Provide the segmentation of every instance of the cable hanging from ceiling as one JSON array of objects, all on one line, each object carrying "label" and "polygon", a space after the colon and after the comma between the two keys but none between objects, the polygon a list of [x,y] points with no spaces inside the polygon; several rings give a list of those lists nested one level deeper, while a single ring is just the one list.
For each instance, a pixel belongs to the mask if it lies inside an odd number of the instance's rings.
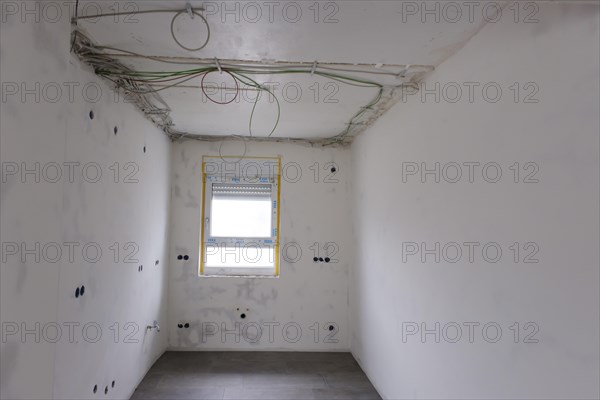
[{"label": "cable hanging from ceiling", "polygon": [[[271,89],[253,79],[251,75],[264,75],[305,74],[323,77],[351,86],[377,89],[377,93],[373,99],[350,118],[342,132],[328,139],[325,144],[334,144],[341,143],[364,114],[371,110],[382,100],[385,87],[394,89],[404,85],[387,85],[368,79],[347,74],[347,72],[399,76],[392,71],[376,71],[334,67],[330,65],[321,65],[317,62],[311,63],[277,63],[276,65],[254,64],[242,62],[221,62],[216,58],[212,61],[178,61],[162,57],[145,55],[116,47],[96,45],[79,30],[74,29],[73,45],[79,37],[79,47],[73,50],[83,61],[94,67],[96,74],[112,82],[127,93],[136,96],[138,103],[144,112],[160,116],[168,129],[173,125],[168,115],[171,110],[158,93],[181,85],[196,78],[201,78],[200,87],[204,95],[213,103],[224,105],[232,103],[238,96],[241,88],[250,88],[257,91],[250,115],[248,125],[249,136],[253,137],[252,127],[257,106],[262,92],[274,100],[277,108],[275,123],[266,138],[271,138],[280,123],[281,115],[281,103]],[[171,33],[174,40],[179,46],[188,51],[199,51],[207,45],[210,38],[210,28],[208,22],[200,13],[204,8],[191,8],[188,2],[186,9],[146,10],[131,12],[99,13],[95,15],[75,16],[73,21],[122,15],[161,13],[174,13],[171,23]],[[208,35],[203,45],[197,48],[187,48],[176,38],[174,25],[178,17],[186,12],[191,18],[198,16],[206,25]],[[216,71],[230,75],[235,83],[235,94],[232,100],[225,102],[219,102],[207,95],[204,83],[207,74]],[[164,71],[139,71],[126,66],[114,58],[120,55],[143,58],[167,64],[192,65],[197,67],[185,69]],[[144,97],[149,95],[165,107],[158,108]],[[109,54],[105,51],[112,51],[118,54]]]},{"label": "cable hanging from ceiling", "polygon": [[[74,23],[80,20],[88,20],[100,18],[120,16],[129,16],[143,14],[157,14],[162,13],[175,14],[171,20],[170,29],[172,38],[178,46],[188,51],[194,52],[204,49],[207,45],[210,39],[211,33],[210,26],[206,18],[201,13],[205,8],[192,8],[188,2],[185,9],[146,10],[142,10],[122,12],[102,13],[82,16],[78,15],[72,18]],[[205,41],[199,47],[193,48],[184,45],[177,37],[175,33],[175,24],[177,19],[183,14],[187,14],[192,19],[199,17],[206,27],[207,31],[207,35]]]},{"label": "cable hanging from ceiling", "polygon": [[[250,87],[266,94],[275,100],[277,108],[276,122],[266,137],[271,137],[275,132],[279,124],[281,116],[281,105],[279,99],[270,88],[261,84],[250,76],[254,74],[297,74],[314,75],[328,78],[347,85],[365,88],[374,88],[378,89],[375,97],[366,105],[362,107],[348,122],[346,128],[338,137],[343,138],[350,131],[356,120],[378,103],[382,99],[384,84],[362,78],[326,71],[312,70],[308,68],[290,68],[270,69],[266,71],[261,71],[254,69],[249,69],[242,65],[235,67],[227,67],[214,65],[182,70],[160,71],[141,71],[119,68],[112,68],[110,61],[100,62],[96,56],[88,62],[97,65],[95,70],[98,75],[106,78],[130,92],[141,94],[152,94],[176,87],[195,78],[201,78],[200,88],[208,99],[217,104],[225,105],[233,102],[237,97],[242,86]],[[207,73],[220,72],[229,74],[235,82],[235,93],[232,99],[226,102],[219,102],[208,96],[204,83]],[[254,101],[248,124],[249,135],[253,136],[252,127],[256,109],[261,95],[257,94]],[[165,84],[158,88],[157,84]],[[131,87],[133,83],[138,87]]]}]

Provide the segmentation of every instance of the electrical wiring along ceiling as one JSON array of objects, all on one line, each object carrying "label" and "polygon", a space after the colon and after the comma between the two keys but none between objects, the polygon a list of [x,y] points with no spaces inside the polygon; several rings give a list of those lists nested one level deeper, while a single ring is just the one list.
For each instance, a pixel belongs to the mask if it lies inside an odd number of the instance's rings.
[{"label": "electrical wiring along ceiling", "polygon": [[[349,62],[349,52],[342,47],[325,45],[316,40],[299,36],[297,29],[307,32],[315,31],[315,25],[303,28],[295,25],[285,37],[290,24],[285,22],[263,24],[225,23],[193,4],[186,11],[186,2],[141,2],[135,12],[116,12],[112,9],[81,13],[74,19],[72,43],[73,52],[84,62],[92,66],[97,74],[110,82],[132,99],[148,117],[174,139],[185,137],[207,140],[238,137],[254,140],[290,140],[322,145],[346,144],[409,91],[414,92],[414,82],[433,69],[433,65],[392,63],[381,57],[372,61]],[[323,49],[330,49],[323,59],[309,60],[301,50],[294,56],[294,49],[305,46],[305,39],[322,48],[311,53],[317,57]],[[261,48],[251,44],[264,32],[280,34]],[[330,32],[347,29],[342,22],[333,26],[316,26]],[[114,23],[120,15],[137,20],[134,24]],[[375,14],[382,16],[391,12],[386,2]],[[364,53],[360,43],[356,44],[361,48],[351,49],[354,56]],[[431,62],[435,57],[419,57]],[[239,59],[240,51],[245,51],[243,60]],[[321,38],[329,38],[326,31]],[[84,10],[83,1],[78,8]],[[360,14],[358,9],[350,15]]]}]

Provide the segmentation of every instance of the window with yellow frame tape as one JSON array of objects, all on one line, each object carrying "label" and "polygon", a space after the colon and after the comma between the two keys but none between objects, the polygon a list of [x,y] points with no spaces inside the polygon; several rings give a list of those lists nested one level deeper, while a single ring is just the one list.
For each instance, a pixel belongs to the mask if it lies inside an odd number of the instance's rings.
[{"label": "window with yellow frame tape", "polygon": [[199,276],[279,277],[280,272],[280,240],[281,157],[220,157],[204,156],[202,162],[202,209]]}]

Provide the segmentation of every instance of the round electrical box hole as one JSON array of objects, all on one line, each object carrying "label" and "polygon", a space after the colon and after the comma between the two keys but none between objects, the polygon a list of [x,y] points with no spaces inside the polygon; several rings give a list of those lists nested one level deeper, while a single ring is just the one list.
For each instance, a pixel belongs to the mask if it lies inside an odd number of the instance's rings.
[{"label": "round electrical box hole", "polygon": [[183,256],[182,255],[178,255],[177,258],[178,260],[182,260],[183,258]]},{"label": "round electrical box hole", "polygon": [[187,255],[186,254],[183,258],[185,259],[183,260],[189,260],[189,256]]},{"label": "round electrical box hole", "polygon": [[184,329],[185,327],[186,329],[190,327],[190,324],[189,323],[185,323],[184,325]]},{"label": "round electrical box hole", "polygon": [[246,318],[246,314],[244,313],[243,312],[240,316],[240,318],[245,319]]},{"label": "round electrical box hole", "polygon": [[321,256],[319,259],[320,262],[323,262],[324,260]]},{"label": "round electrical box hole", "polygon": [[331,325],[328,327],[329,331],[333,331],[335,329],[333,325]]},{"label": "round electrical box hole", "polygon": [[94,119],[95,115],[93,111],[94,110],[90,110],[89,114],[89,118],[92,120]]},{"label": "round electrical box hole", "polygon": [[94,394],[98,392],[97,391],[98,388],[96,384],[93,388],[93,392]]},{"label": "round electrical box hole", "polygon": [[318,262],[319,261],[318,257],[314,257],[313,260],[314,262]]},{"label": "round electrical box hole", "polygon": [[80,295],[83,296],[85,292],[85,286],[82,285],[80,289]]},{"label": "round electrical box hole", "polygon": [[331,168],[331,173],[334,173],[338,170],[334,167]]},{"label": "round electrical box hole", "polygon": [[81,288],[77,287],[75,292],[75,296],[77,299],[80,295],[80,289]]},{"label": "round electrical box hole", "polygon": [[116,381],[113,380],[111,385],[113,389],[115,387]]},{"label": "round electrical box hole", "polygon": [[156,260],[155,263],[155,265],[159,265],[159,260]]},{"label": "round electrical box hole", "polygon": [[177,325],[179,327],[177,328],[181,328],[179,329],[183,328],[183,323],[182,325],[181,323]]},{"label": "round electrical box hole", "polygon": [[327,257],[324,259],[326,263],[329,263],[331,261],[329,257]]},{"label": "round electrical box hole", "polygon": [[115,136],[116,134],[117,136],[118,131],[118,127],[116,125],[113,130]]}]

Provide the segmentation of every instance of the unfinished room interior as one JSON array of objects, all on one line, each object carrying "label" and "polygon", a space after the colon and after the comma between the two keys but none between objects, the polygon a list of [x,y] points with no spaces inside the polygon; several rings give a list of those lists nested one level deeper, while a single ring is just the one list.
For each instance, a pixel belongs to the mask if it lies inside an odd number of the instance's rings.
[{"label": "unfinished room interior", "polygon": [[600,399],[600,1],[299,1],[105,1],[0,1],[1,142],[0,399]]}]

